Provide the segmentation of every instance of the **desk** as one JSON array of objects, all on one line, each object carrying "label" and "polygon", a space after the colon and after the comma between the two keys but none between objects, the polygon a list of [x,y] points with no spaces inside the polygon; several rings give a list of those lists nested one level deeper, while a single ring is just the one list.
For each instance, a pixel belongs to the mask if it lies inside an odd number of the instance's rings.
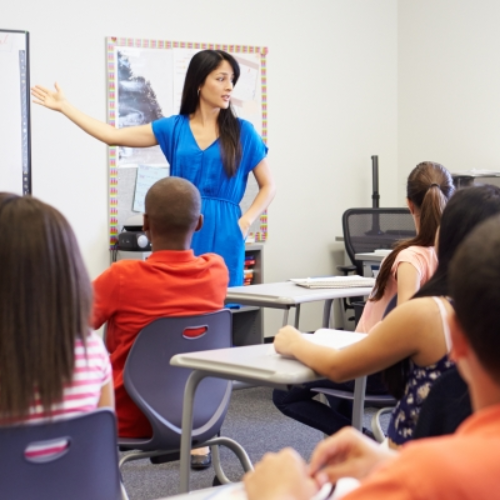
[{"label": "desk", "polygon": [[386,256],[386,254],[382,254],[373,252],[368,252],[364,253],[356,253],[355,256],[355,260],[359,260],[365,262],[369,262],[380,263]]},{"label": "desk", "polygon": [[361,296],[368,296],[371,292],[371,287],[356,288],[328,289],[310,289],[298,286],[289,281],[273,283],[246,286],[232,287],[229,288],[226,296],[226,303],[238,303],[243,305],[284,309],[283,327],[288,324],[289,311],[291,307],[296,307],[295,326],[298,329],[300,313],[300,305],[303,303],[319,301],[325,301],[322,326],[329,329],[331,308],[334,299]]},{"label": "desk", "polygon": [[[228,380],[235,380],[255,385],[263,385],[286,390],[291,386],[319,380],[324,378],[297,360],[285,358],[276,354],[272,346],[267,344],[258,345],[180,354],[173,356],[170,361],[170,365],[186,368],[193,370],[186,383],[183,406],[182,429],[180,455],[180,492],[186,494],[189,490],[190,453],[193,418],[193,409],[194,399],[197,387],[204,377],[216,377]],[[359,377],[355,382],[352,425],[361,431],[364,406],[364,399],[366,384],[366,377]],[[346,331],[341,331],[344,336]]]},{"label": "desk", "polygon": [[363,274],[366,276],[373,276],[373,272],[371,266],[373,264],[379,265],[382,261],[388,254],[384,254],[372,252],[366,252],[362,253],[355,253],[355,261],[362,261],[363,267]]}]

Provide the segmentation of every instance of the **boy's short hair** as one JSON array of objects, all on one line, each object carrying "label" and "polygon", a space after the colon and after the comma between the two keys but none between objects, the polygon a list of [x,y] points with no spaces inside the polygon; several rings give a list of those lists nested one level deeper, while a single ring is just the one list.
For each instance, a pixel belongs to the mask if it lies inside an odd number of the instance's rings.
[{"label": "boy's short hair", "polygon": [[176,233],[186,233],[195,229],[200,216],[201,202],[200,194],[197,188],[189,181],[178,177],[168,177],[158,181],[152,185],[146,195],[145,202],[145,211],[149,218],[151,224],[157,233],[163,234]]},{"label": "boy's short hair", "polygon": [[500,382],[500,226],[500,216],[495,216],[482,223],[470,233],[457,251],[451,263],[449,277],[451,295],[453,299],[457,317],[466,337],[483,366],[494,379]]}]

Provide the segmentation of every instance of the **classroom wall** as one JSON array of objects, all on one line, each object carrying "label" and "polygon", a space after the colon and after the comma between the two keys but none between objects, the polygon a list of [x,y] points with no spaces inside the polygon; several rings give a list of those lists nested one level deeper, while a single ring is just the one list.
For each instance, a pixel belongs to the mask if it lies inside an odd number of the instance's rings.
[{"label": "classroom wall", "polygon": [[[31,82],[50,86],[56,79],[75,105],[98,119],[106,120],[105,36],[114,36],[259,45],[268,47],[269,159],[278,187],[278,194],[269,212],[269,239],[265,248],[265,281],[283,280],[292,277],[333,273],[334,265],[343,261],[342,244],[335,243],[335,236],[341,235],[341,214],[347,207],[371,205],[371,155],[379,154],[381,203],[387,206],[396,203],[397,165],[398,16],[396,0],[242,0],[230,2],[226,0],[142,0],[90,0],[78,3],[55,0],[40,2],[18,0],[2,11],[1,28],[29,30],[31,37]],[[69,219],[75,229],[91,278],[95,277],[108,266],[108,191],[107,148],[83,133],[58,114],[33,105],[32,114],[33,178],[34,194],[59,208]],[[321,321],[319,305],[302,309],[303,328],[317,328]],[[275,311],[266,315],[266,332],[271,333],[280,323],[281,315]]]},{"label": "classroom wall", "polygon": [[[500,3],[496,0],[400,0],[398,4],[398,86],[399,90],[398,113],[399,184],[401,188],[410,169],[421,160],[432,160],[440,162],[452,171],[465,171],[473,168],[500,170],[500,69],[499,58],[500,36]],[[400,190],[400,197],[404,196],[404,191]]]}]

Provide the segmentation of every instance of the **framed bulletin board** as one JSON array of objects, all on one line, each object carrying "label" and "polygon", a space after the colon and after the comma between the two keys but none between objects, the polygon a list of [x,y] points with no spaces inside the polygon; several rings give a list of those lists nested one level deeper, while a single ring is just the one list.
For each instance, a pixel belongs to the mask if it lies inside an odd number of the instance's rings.
[{"label": "framed bulletin board", "polygon": [[30,135],[29,54],[29,34],[24,31],[0,30],[0,172],[0,191],[13,192],[20,195],[31,193],[31,158]]},{"label": "framed bulletin board", "polygon": [[[196,52],[206,49],[224,50],[232,54],[237,60],[241,69],[240,79],[234,89],[231,100],[233,108],[238,116],[251,122],[267,144],[267,117],[266,48],[260,47],[202,43],[179,42],[110,37],[107,42],[108,96],[108,122],[116,128],[146,124],[163,117],[178,114],[186,71],[192,57]],[[159,146],[149,148],[109,147],[110,186],[110,245],[114,246],[117,236],[124,224],[131,216],[140,214],[143,210],[144,196],[149,186],[156,180],[169,174],[169,166]],[[257,241],[265,241],[267,234],[267,215],[265,212],[251,227],[250,234]],[[246,191],[241,204],[242,212],[248,208],[259,190],[255,179],[250,174]]]}]

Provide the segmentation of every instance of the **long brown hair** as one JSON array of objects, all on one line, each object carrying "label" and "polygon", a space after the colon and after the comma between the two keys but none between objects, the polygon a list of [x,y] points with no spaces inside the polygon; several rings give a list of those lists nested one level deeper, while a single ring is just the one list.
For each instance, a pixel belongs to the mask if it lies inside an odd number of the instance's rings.
[{"label": "long brown hair", "polygon": [[[189,116],[195,112],[199,104],[198,90],[205,81],[208,75],[217,68],[225,60],[231,65],[234,75],[233,84],[236,85],[240,75],[239,64],[233,56],[223,50],[204,50],[195,54],[191,60],[187,71],[181,101],[180,114]],[[242,150],[240,140],[240,127],[239,122],[231,106],[226,109],[221,109],[218,116],[219,138],[223,167],[228,177],[233,177],[236,173],[242,157]]]},{"label": "long brown hair", "polygon": [[384,295],[387,284],[390,278],[393,265],[399,253],[410,246],[418,246],[427,247],[434,246],[435,236],[440,223],[441,216],[447,201],[454,192],[454,187],[451,175],[446,168],[436,162],[422,162],[413,169],[408,178],[407,185],[407,199],[413,203],[416,210],[416,214],[420,220],[418,233],[414,238],[399,242],[394,249],[384,260],[378,274],[370,300],[376,301],[381,299]]},{"label": "long brown hair", "polygon": [[73,376],[75,339],[79,337],[83,339],[88,335],[92,300],[91,284],[81,257],[75,236],[67,220],[54,208],[30,196],[21,197],[10,193],[0,193],[0,232],[2,239],[0,246],[0,262],[2,266],[0,285],[0,415],[3,420],[17,420],[27,415],[31,404],[38,398],[46,416],[50,415],[52,405],[62,400],[64,383],[71,382]]}]

